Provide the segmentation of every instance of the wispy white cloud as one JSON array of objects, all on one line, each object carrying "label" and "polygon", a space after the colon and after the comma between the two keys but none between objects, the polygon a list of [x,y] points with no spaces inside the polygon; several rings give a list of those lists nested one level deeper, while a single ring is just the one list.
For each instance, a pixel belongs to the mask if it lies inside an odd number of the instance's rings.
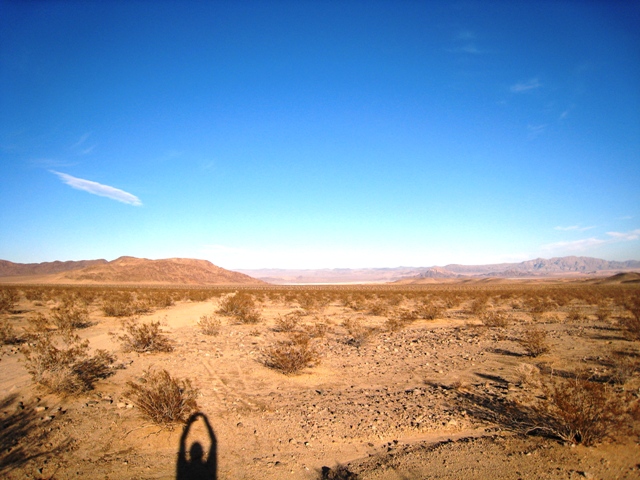
[{"label": "wispy white cloud", "polygon": [[526,92],[532,90],[542,87],[542,85],[538,79],[539,78],[533,78],[528,81],[524,82],[516,83],[510,87],[511,92],[518,93]]},{"label": "wispy white cloud", "polygon": [[580,231],[580,232],[589,230],[595,228],[595,226],[592,226],[582,227],[578,225],[573,225],[565,227],[561,226],[557,226],[553,228],[556,230],[563,231]]},{"label": "wispy white cloud", "polygon": [[56,175],[66,184],[75,189],[82,190],[92,194],[105,197],[124,203],[136,206],[141,206],[142,204],[139,198],[134,195],[120,189],[88,180],[79,178],[52,170],[49,171]]},{"label": "wispy white cloud", "polygon": [[538,125],[528,125],[527,128],[527,137],[531,140],[536,138],[542,134],[546,129],[547,128],[547,124],[542,124]]},{"label": "wispy white cloud", "polygon": [[629,232],[607,232],[607,234],[617,240],[622,241],[629,241],[638,240],[640,237],[640,229],[636,229]]},{"label": "wispy white cloud", "polygon": [[561,241],[548,244],[542,246],[541,249],[548,251],[553,250],[576,251],[581,251],[607,244],[630,241],[634,241],[640,239],[640,229],[636,229],[628,232],[607,232],[608,238],[599,238],[593,237],[571,241]]},{"label": "wispy white cloud", "polygon": [[582,251],[591,248],[599,246],[603,244],[608,243],[607,240],[600,239],[592,237],[590,238],[571,241],[561,241],[548,244],[542,246],[541,249],[547,251],[559,250],[576,251]]},{"label": "wispy white cloud", "polygon": [[81,136],[79,140],[70,147],[74,151],[81,155],[87,155],[91,153],[97,145],[85,146],[85,142],[87,141],[91,134],[90,133],[86,133]]}]

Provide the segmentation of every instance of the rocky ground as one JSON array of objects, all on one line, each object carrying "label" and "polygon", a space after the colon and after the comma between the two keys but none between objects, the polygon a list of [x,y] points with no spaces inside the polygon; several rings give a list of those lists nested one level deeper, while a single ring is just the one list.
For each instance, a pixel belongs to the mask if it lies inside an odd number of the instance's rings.
[{"label": "rocky ground", "polygon": [[[619,319],[630,314],[614,304],[610,319],[597,320],[597,306],[580,299],[533,315],[517,297],[504,302],[490,290],[486,309],[503,313],[509,320],[505,327],[488,327],[482,323],[483,312],[473,313],[473,299],[464,296],[458,305],[444,304],[434,320],[415,319],[394,325],[387,321],[415,308],[419,299],[401,294],[385,308],[369,309],[366,305],[381,305],[374,290],[365,291],[365,308],[354,308],[335,298],[301,315],[295,330],[316,332],[311,342],[318,355],[315,364],[291,376],[265,366],[265,351],[289,334],[277,331],[277,320],[301,306],[285,296],[257,296],[256,307],[262,317],[257,324],[243,324],[224,316],[219,335],[204,335],[196,323],[219,308],[221,297],[198,302],[180,300],[173,306],[141,316],[140,322],[160,321],[174,348],[170,353],[126,353],[113,333],[122,332],[121,319],[104,316],[98,301],[89,305],[91,325],[77,331],[94,349],[104,348],[117,355],[115,374],[96,382],[92,391],[66,397],[50,393],[34,383],[25,368],[23,345],[2,345],[0,389],[2,419],[0,473],[5,478],[124,478],[149,479],[174,478],[182,427],[165,428],[148,421],[124,394],[127,381],[138,381],[148,369],[166,369],[172,376],[190,379],[199,392],[197,403],[214,430],[217,442],[218,479],[312,479],[327,478],[349,478],[349,471],[363,479],[471,478],[640,478],[640,448],[638,430],[620,429],[591,446],[577,445],[531,428],[532,414],[528,407],[544,400],[544,378],[570,378],[573,372],[586,372],[629,406],[638,401],[640,344],[626,334]],[[36,302],[23,299],[4,318],[18,333],[28,327],[27,319],[37,312],[48,313],[58,300]],[[545,331],[548,351],[536,357],[529,356],[519,340],[532,327]],[[208,435],[202,421],[195,422],[187,441],[199,440],[208,449]],[[626,373],[621,381],[615,374],[622,368]],[[570,318],[577,308],[584,318]],[[627,290],[632,297],[638,294],[637,288]],[[360,327],[348,329],[350,319]],[[430,298],[438,302],[437,290]]]}]

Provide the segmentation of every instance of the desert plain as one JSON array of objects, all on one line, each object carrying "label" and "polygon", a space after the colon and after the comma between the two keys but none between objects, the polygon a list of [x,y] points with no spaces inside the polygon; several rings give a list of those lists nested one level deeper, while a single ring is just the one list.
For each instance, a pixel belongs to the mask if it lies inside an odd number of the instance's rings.
[{"label": "desert plain", "polygon": [[[0,475],[4,478],[178,479],[177,462],[181,441],[188,447],[197,441],[216,462],[207,479],[381,479],[464,478],[519,479],[640,478],[640,284],[632,273],[603,280],[507,280],[418,284],[303,286],[247,285],[199,287],[2,284],[2,342],[0,360]],[[166,371],[187,398],[181,420],[159,422],[148,416],[135,392],[148,385],[151,374]],[[183,438],[186,418],[195,410],[202,413]],[[207,419],[216,437],[214,450],[203,417]],[[140,347],[145,333],[153,344]],[[54,374],[56,361],[67,366]]]}]

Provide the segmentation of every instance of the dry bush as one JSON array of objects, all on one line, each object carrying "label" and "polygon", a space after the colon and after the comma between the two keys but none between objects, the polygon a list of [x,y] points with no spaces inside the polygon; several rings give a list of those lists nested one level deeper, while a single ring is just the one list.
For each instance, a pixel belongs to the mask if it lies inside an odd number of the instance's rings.
[{"label": "dry bush", "polygon": [[361,319],[357,317],[349,317],[343,320],[343,325],[351,338],[346,342],[357,347],[362,346],[366,342],[373,332],[372,333],[372,329],[365,327],[362,323]]},{"label": "dry bush", "polygon": [[504,328],[508,326],[510,322],[508,316],[501,312],[495,311],[489,311],[479,316],[484,326],[491,327]]},{"label": "dry bush", "polygon": [[417,305],[414,311],[416,316],[419,318],[429,320],[434,320],[442,315],[444,311],[443,308],[437,305],[430,301],[424,301]]},{"label": "dry bush", "polygon": [[537,430],[557,437],[567,442],[578,444],[591,445],[616,434],[624,433],[637,418],[638,410],[638,400],[624,395],[617,395],[608,384],[591,381],[577,375],[571,379],[563,379],[553,378],[543,384],[544,398],[534,406],[534,410],[539,416],[539,424],[531,426],[531,431]]},{"label": "dry bush", "polygon": [[174,349],[171,342],[160,328],[160,322],[139,323],[134,319],[130,319],[123,322],[124,333],[120,335],[116,335],[117,340],[121,342],[124,351],[133,351],[138,353],[155,352],[170,352]]},{"label": "dry bush", "polygon": [[273,345],[263,350],[263,363],[268,367],[279,371],[285,374],[294,374],[305,368],[317,364],[319,360],[318,353],[312,344],[309,335],[299,333],[290,335],[289,339],[283,341],[279,341]]},{"label": "dry bush", "polygon": [[584,321],[588,319],[587,315],[582,312],[576,307],[571,307],[567,313],[567,320],[573,322],[577,322]]},{"label": "dry bush", "polygon": [[368,310],[369,314],[377,316],[383,316],[387,314],[389,310],[389,306],[387,302],[382,299],[378,298],[373,300],[368,303]]},{"label": "dry bush", "polygon": [[540,372],[540,368],[534,365],[526,363],[521,363],[516,370],[520,384],[532,387],[538,387],[541,385]]},{"label": "dry bush", "polygon": [[316,319],[316,323],[311,324],[304,327],[305,332],[312,338],[321,338],[325,337],[329,329],[328,325],[325,321]]},{"label": "dry bush", "polygon": [[632,378],[635,374],[640,373],[640,357],[636,352],[624,351],[613,351],[606,357],[606,364],[610,371],[610,376],[609,380],[613,383],[623,385]]},{"label": "dry bush", "polygon": [[13,310],[20,299],[20,295],[19,291],[13,288],[6,287],[2,287],[0,290],[0,313],[9,313]]},{"label": "dry bush", "polygon": [[640,340],[640,297],[636,297],[628,300],[625,303],[625,308],[631,315],[631,317],[626,317],[620,318],[620,323],[626,335],[629,340]]},{"label": "dry bush", "polygon": [[26,368],[35,382],[43,386],[52,392],[60,394],[76,394],[93,388],[93,384],[99,379],[107,377],[113,373],[112,366],[116,358],[105,350],[97,350],[92,357],[89,353],[89,341],[81,341],[80,336],[67,332],[61,336],[49,333],[39,335],[33,341],[23,348]]},{"label": "dry bush", "polygon": [[158,424],[166,426],[176,423],[184,423],[192,412],[197,411],[197,404],[196,399],[199,391],[193,387],[189,379],[174,379],[166,370],[154,371],[148,369],[138,383],[131,381],[127,382],[127,388],[124,394],[131,402],[139,408],[143,416]]},{"label": "dry bush", "polygon": [[52,309],[51,314],[51,321],[59,330],[72,330],[78,328],[84,328],[90,326],[88,309],[71,300],[72,301],[67,301]]},{"label": "dry bush", "polygon": [[603,304],[599,304],[595,314],[597,319],[602,322],[606,322],[610,320],[612,313],[612,309],[609,305]]},{"label": "dry bush", "polygon": [[399,331],[407,325],[407,321],[399,317],[396,316],[387,318],[384,324],[385,329],[391,332]]},{"label": "dry bush", "polygon": [[197,324],[203,334],[211,336],[215,336],[219,334],[221,329],[221,320],[213,315],[202,315]]},{"label": "dry bush", "polygon": [[237,319],[240,323],[251,324],[258,323],[261,319],[260,314],[257,310],[252,296],[245,292],[236,292],[235,294],[225,297],[221,302],[218,312],[219,313],[226,316],[231,316]]},{"label": "dry bush", "polygon": [[118,317],[126,317],[147,312],[150,310],[148,306],[141,303],[136,302],[132,292],[125,291],[121,292],[110,292],[104,295],[102,309],[105,316]]},{"label": "dry bush", "polygon": [[481,315],[487,310],[488,306],[488,298],[481,297],[472,301],[472,302],[469,308],[469,313],[476,315]]},{"label": "dry bush", "polygon": [[6,319],[0,319],[0,345],[15,345],[21,343],[21,339],[16,333],[14,329],[12,324]]},{"label": "dry bush", "polygon": [[290,332],[296,329],[299,323],[302,316],[303,316],[303,312],[299,310],[294,311],[290,312],[283,316],[279,315],[275,320],[274,331],[281,332]]},{"label": "dry bush", "polygon": [[547,342],[547,333],[543,330],[535,327],[524,331],[517,341],[525,350],[528,356],[536,357],[548,351],[549,350],[549,346]]}]

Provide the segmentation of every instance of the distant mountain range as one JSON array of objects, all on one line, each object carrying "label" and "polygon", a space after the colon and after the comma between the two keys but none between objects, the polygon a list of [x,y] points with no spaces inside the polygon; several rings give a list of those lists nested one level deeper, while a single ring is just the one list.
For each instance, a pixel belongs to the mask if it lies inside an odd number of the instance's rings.
[{"label": "distant mountain range", "polygon": [[592,275],[611,275],[616,273],[640,270],[640,261],[632,260],[622,262],[618,261],[610,261],[588,257],[567,256],[548,259],[540,258],[517,263],[507,263],[480,265],[468,265],[452,264],[444,266],[355,269],[323,269],[313,270],[261,269],[240,269],[241,272],[269,283],[282,284],[325,283],[370,283],[402,281],[408,283],[414,282],[423,283],[430,281],[447,279],[492,278],[529,278]]},{"label": "distant mountain range", "polygon": [[0,279],[4,282],[95,284],[118,284],[245,285],[269,283],[276,284],[331,284],[400,282],[405,283],[431,283],[440,281],[503,278],[587,277],[601,277],[627,272],[640,271],[640,261],[632,260],[623,262],[584,257],[569,256],[546,259],[540,258],[523,262],[480,265],[467,265],[451,264],[446,266],[348,269],[311,269],[301,270],[279,269],[266,269],[230,271],[217,266],[206,260],[186,259],[177,258],[158,260],[129,257],[121,257],[110,262],[106,260],[60,261],[31,264],[23,264],[0,260]]},{"label": "distant mountain range", "polygon": [[137,284],[210,285],[263,284],[264,282],[243,274],[224,269],[204,260],[174,258],[159,260],[153,260],[131,257],[121,257],[113,261],[99,260],[71,262],[50,262],[38,264],[22,264],[5,261],[0,261],[0,275],[5,282],[10,281],[64,284]]}]

